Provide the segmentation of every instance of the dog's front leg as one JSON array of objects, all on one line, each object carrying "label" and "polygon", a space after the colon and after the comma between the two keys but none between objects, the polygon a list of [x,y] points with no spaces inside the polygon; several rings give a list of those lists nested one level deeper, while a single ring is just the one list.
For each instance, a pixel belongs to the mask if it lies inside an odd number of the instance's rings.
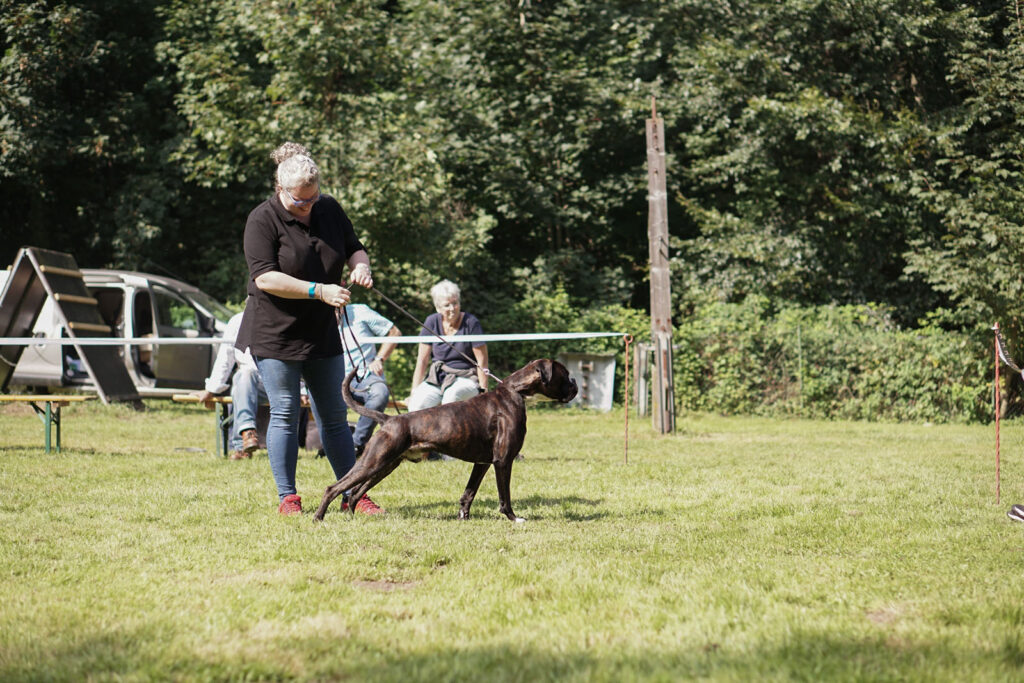
[{"label": "dog's front leg", "polygon": [[523,522],[526,520],[518,517],[513,513],[510,497],[510,480],[512,461],[510,457],[507,462],[498,463],[494,463],[495,473],[499,499],[499,510],[510,520],[516,522]]},{"label": "dog's front leg", "polygon": [[465,490],[460,499],[460,507],[458,519],[463,520],[468,519],[470,515],[470,508],[483,478],[490,466],[490,463],[476,463],[473,467],[470,477]]}]

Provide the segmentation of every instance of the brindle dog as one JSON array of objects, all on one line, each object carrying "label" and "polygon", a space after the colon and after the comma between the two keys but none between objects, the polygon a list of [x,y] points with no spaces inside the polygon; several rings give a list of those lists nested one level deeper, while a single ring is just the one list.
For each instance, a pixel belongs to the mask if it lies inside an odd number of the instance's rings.
[{"label": "brindle dog", "polygon": [[367,492],[400,465],[406,451],[439,451],[474,464],[467,486],[460,499],[459,519],[469,519],[470,508],[483,477],[493,463],[496,476],[500,510],[510,521],[524,521],[514,514],[510,500],[510,475],[513,461],[523,445],[526,429],[525,397],[540,394],[560,402],[569,402],[578,394],[577,384],[563,364],[547,359],[537,359],[512,374],[494,389],[464,401],[393,416],[365,408],[354,400],[349,385],[356,371],[349,373],[343,384],[343,394],[347,404],[357,413],[374,419],[382,426],[367,443],[361,458],[343,478],[327,488],[313,519],[322,520],[330,503],[345,491],[352,490],[348,509],[354,512],[355,505]]}]

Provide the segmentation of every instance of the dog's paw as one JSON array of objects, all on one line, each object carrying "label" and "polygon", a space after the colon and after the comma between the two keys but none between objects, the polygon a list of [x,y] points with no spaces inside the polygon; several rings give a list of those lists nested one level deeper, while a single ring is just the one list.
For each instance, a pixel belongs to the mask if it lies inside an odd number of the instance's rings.
[{"label": "dog's paw", "polygon": [[526,522],[526,518],[516,517],[514,521],[516,522],[514,523],[524,523]]}]

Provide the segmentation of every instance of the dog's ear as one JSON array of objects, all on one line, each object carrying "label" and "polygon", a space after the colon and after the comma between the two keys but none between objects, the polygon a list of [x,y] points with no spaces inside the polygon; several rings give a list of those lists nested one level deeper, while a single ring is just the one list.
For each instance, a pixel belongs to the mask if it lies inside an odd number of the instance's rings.
[{"label": "dog's ear", "polygon": [[541,383],[545,385],[551,381],[552,373],[552,361],[549,359],[539,359],[537,362],[537,370],[539,374]]},{"label": "dog's ear", "polygon": [[532,361],[508,377],[505,382],[512,390],[525,395],[531,395],[536,392],[537,388],[545,382],[550,375],[549,371],[545,366],[546,361],[542,359]]}]

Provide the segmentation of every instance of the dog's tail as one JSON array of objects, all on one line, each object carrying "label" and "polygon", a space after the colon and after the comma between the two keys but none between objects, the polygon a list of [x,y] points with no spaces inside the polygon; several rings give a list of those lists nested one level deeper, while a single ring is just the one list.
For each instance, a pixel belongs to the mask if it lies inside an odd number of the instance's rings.
[{"label": "dog's tail", "polygon": [[368,417],[378,423],[383,424],[390,420],[390,417],[384,413],[367,408],[356,401],[352,394],[350,384],[358,369],[353,369],[345,378],[342,385],[342,390],[344,399],[347,405],[359,415]]}]

